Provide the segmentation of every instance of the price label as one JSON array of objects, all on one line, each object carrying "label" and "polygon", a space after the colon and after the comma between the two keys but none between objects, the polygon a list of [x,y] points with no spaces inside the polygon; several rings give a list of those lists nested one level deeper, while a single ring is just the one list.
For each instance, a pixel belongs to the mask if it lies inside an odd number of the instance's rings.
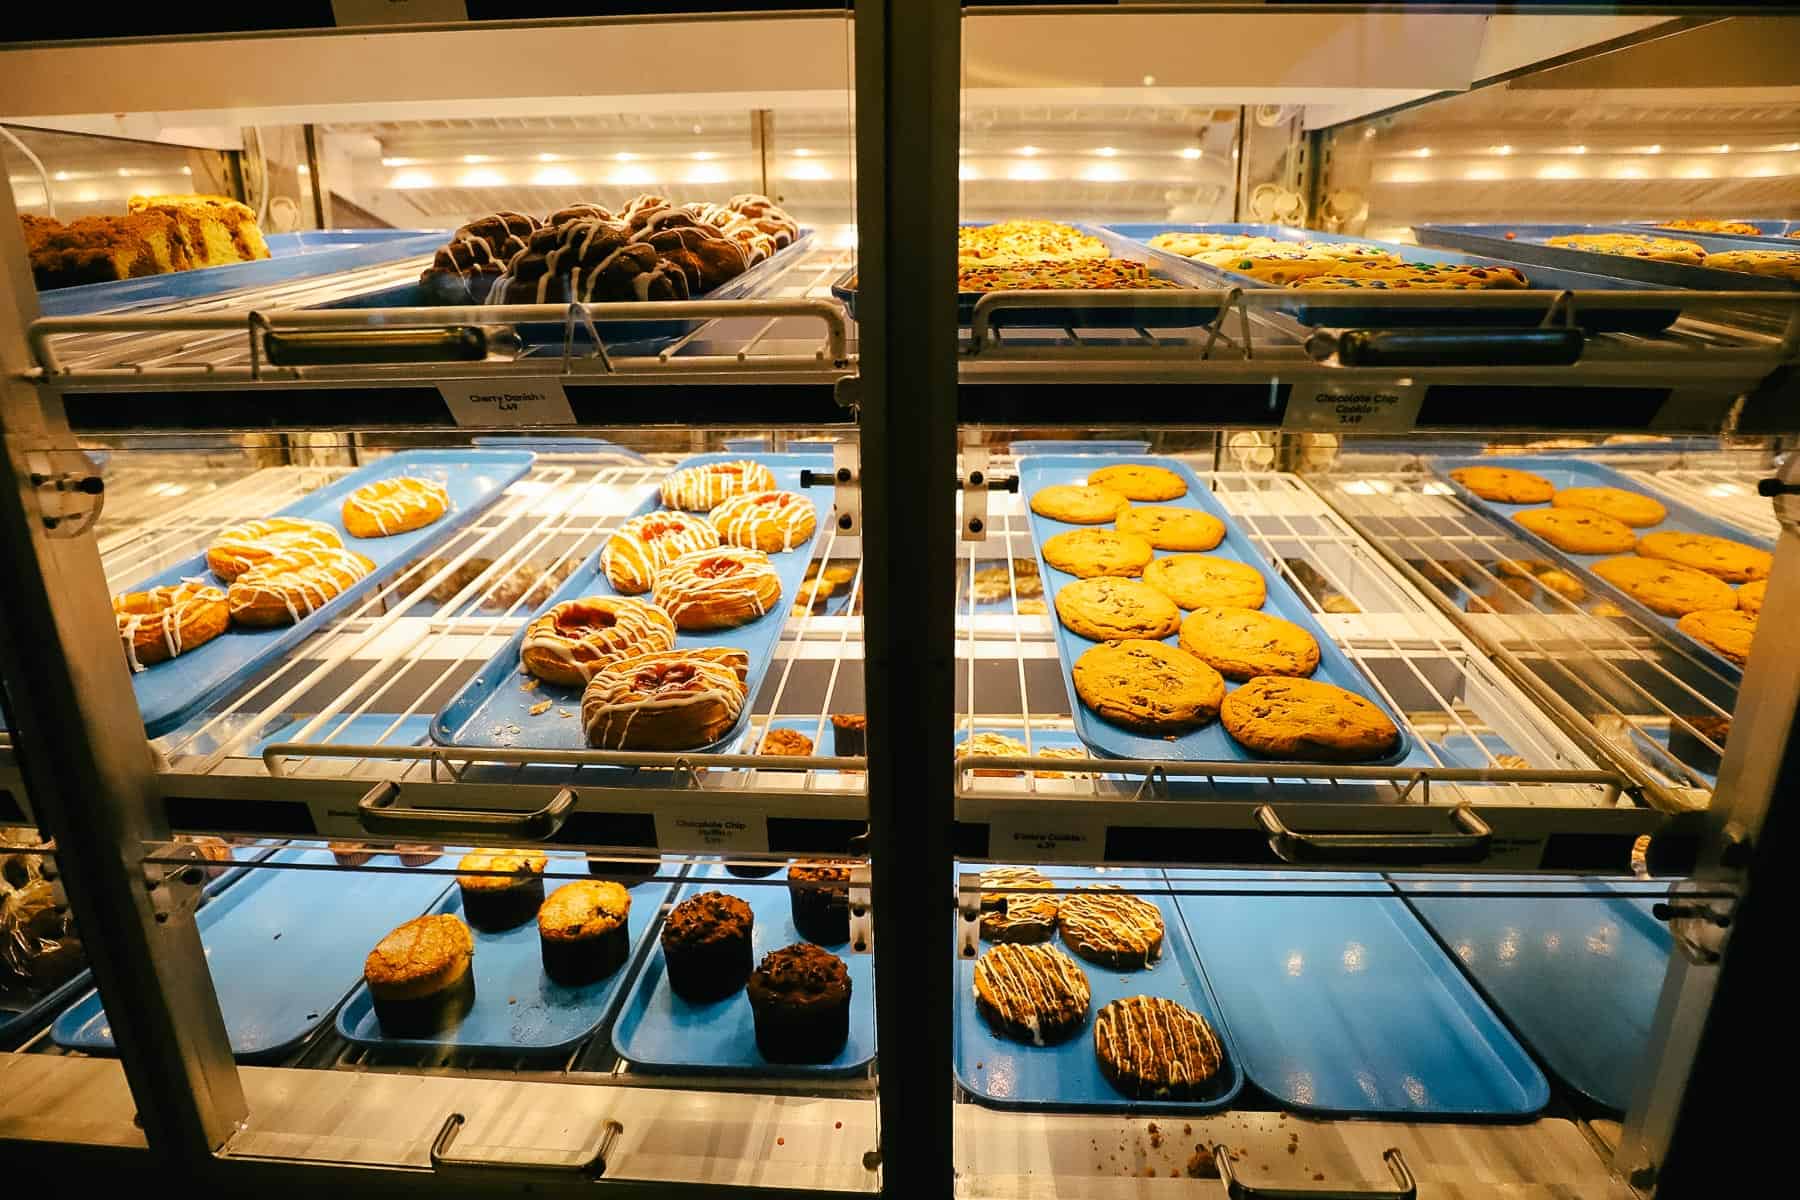
[{"label": "price label", "polygon": [[713,853],[763,853],[769,848],[766,816],[760,813],[746,813],[735,809],[715,808],[698,808],[689,806],[670,812],[658,811],[654,817],[659,850],[666,851]]},{"label": "price label", "polygon": [[554,378],[511,378],[502,380],[480,380],[448,381],[438,387],[458,426],[490,427],[505,426],[564,426],[574,424],[574,417],[562,384]]},{"label": "price label", "polygon": [[1028,811],[1014,812],[995,812],[990,820],[988,857],[998,861],[1088,863],[1104,862],[1106,824],[1103,814],[1072,812],[1050,814]]},{"label": "price label", "polygon": [[1424,387],[1404,379],[1367,385],[1296,384],[1290,393],[1283,420],[1283,430],[1337,433],[1385,433],[1409,431],[1414,427],[1424,394]]}]

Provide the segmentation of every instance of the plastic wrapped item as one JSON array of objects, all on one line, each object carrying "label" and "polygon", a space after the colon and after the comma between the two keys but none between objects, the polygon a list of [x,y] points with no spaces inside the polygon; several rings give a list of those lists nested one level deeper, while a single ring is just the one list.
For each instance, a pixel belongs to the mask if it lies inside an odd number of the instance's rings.
[{"label": "plastic wrapped item", "polygon": [[24,988],[33,992],[46,992],[72,977],[85,966],[85,952],[58,884],[53,859],[38,851],[46,848],[31,830],[0,830],[0,986]]}]

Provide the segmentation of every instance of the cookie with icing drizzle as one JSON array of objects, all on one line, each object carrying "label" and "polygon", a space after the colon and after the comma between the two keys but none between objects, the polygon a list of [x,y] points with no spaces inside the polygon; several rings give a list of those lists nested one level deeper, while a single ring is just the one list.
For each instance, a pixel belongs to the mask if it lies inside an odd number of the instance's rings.
[{"label": "cookie with icing drizzle", "polygon": [[1104,884],[1077,890],[1062,897],[1058,921],[1063,942],[1083,958],[1114,969],[1135,969],[1147,967],[1161,956],[1165,930],[1161,912],[1155,904],[1122,891],[1118,885]]},{"label": "cookie with icing drizzle", "polygon": [[1075,1035],[1086,1022],[1092,994],[1085,971],[1072,958],[1051,946],[1000,944],[984,953],[975,966],[973,990],[977,1009],[1000,1036],[1040,1046],[1061,1042]]},{"label": "cookie with icing drizzle", "polygon": [[1052,882],[1033,867],[1002,867],[985,870],[980,874],[983,888],[1027,888],[1040,891],[1044,894],[1027,894],[1016,891],[982,891],[980,898],[980,936],[985,940],[1001,943],[1035,943],[1048,941],[1054,935],[1061,900],[1052,890]]},{"label": "cookie with icing drizzle", "polygon": [[1110,1084],[1127,1097],[1144,1100],[1189,1100],[1207,1097],[1224,1060],[1222,1042],[1204,1017],[1166,998],[1141,995],[1118,1000],[1103,1006],[1094,1021],[1094,1046],[1099,1068]]}]

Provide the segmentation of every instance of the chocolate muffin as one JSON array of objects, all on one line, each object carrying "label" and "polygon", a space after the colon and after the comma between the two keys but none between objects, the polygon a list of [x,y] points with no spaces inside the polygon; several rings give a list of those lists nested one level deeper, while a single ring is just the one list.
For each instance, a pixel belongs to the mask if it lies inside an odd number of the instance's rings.
[{"label": "chocolate muffin", "polygon": [[459,870],[474,872],[505,872],[510,874],[470,874],[458,876],[465,917],[473,927],[488,931],[499,931],[515,927],[530,919],[544,901],[542,873],[547,863],[547,855],[534,851],[495,849],[477,849],[460,859]]},{"label": "chocolate muffin", "polygon": [[833,729],[834,755],[841,757],[861,757],[867,754],[867,719],[865,714],[834,714],[831,719]]},{"label": "chocolate muffin", "polygon": [[455,915],[441,914],[416,917],[387,933],[365,959],[364,978],[370,990],[377,1018],[384,1034],[401,1037],[426,1036],[454,1026],[474,1005],[473,938],[467,926]]},{"label": "chocolate muffin", "polygon": [[[848,885],[852,869],[850,863],[795,864],[788,869],[789,890],[794,926],[810,941],[823,945],[841,945],[849,940],[849,918]],[[841,886],[794,886],[799,885],[835,885]]]},{"label": "chocolate muffin", "polygon": [[848,1035],[851,982],[844,961],[815,945],[800,942],[768,953],[750,976],[746,990],[751,1005],[759,1051],[769,1062],[828,1062],[843,1051]]},{"label": "chocolate muffin", "polygon": [[545,971],[557,983],[573,986],[594,982],[611,974],[624,964],[629,954],[627,923],[631,902],[627,890],[617,882],[593,880],[571,882],[559,888],[544,901],[536,914]]},{"label": "chocolate muffin", "polygon": [[1053,947],[1000,944],[987,951],[976,964],[973,985],[977,1009],[1000,1035],[1039,1046],[1062,1042],[1076,1033],[1086,1021],[1092,992],[1085,972],[1074,960]]},{"label": "chocolate muffin", "polygon": [[329,847],[338,865],[349,867],[360,866],[374,857],[375,852],[373,848],[361,843],[333,841],[329,843]]},{"label": "chocolate muffin", "polygon": [[721,999],[742,989],[752,970],[752,937],[754,918],[749,905],[741,898],[711,890],[686,898],[671,910],[659,935],[671,990],[684,999],[698,1003]]},{"label": "chocolate muffin", "polygon": [[397,845],[392,849],[404,866],[414,867],[428,865],[442,856],[442,850],[436,847],[427,845]]},{"label": "chocolate muffin", "polygon": [[1119,1092],[1134,1099],[1190,1100],[1206,1097],[1223,1062],[1223,1046],[1205,1018],[1166,998],[1139,995],[1114,1001],[1101,1009],[1094,1022],[1095,1053],[1102,1073]]}]

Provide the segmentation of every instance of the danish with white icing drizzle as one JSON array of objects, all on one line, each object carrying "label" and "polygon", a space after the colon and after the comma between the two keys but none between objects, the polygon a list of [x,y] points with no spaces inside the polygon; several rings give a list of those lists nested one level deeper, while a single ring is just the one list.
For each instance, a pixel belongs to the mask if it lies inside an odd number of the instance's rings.
[{"label": "danish with white icing drizzle", "polygon": [[766,553],[730,546],[688,554],[673,560],[657,573],[653,591],[655,602],[667,611],[679,629],[691,631],[731,628],[756,619],[778,607],[782,592],[781,580]]},{"label": "danish with white icing drizzle", "polygon": [[1121,891],[1117,885],[1106,884],[1080,889],[1062,897],[1058,921],[1063,941],[1085,959],[1116,969],[1144,968],[1161,955],[1165,927],[1157,905]]},{"label": "danish with white icing drizzle", "polygon": [[622,594],[635,595],[650,591],[658,569],[684,554],[719,547],[719,533],[708,521],[684,512],[664,510],[645,514],[626,521],[612,534],[601,553],[601,567],[613,588]]},{"label": "danish with white icing drizzle", "polygon": [[117,595],[112,599],[119,635],[132,672],[175,658],[219,636],[230,624],[225,592],[201,579],[184,579],[180,584],[162,586],[140,592]]},{"label": "danish with white icing drizzle", "polygon": [[664,506],[695,512],[710,512],[731,497],[745,493],[775,491],[776,482],[773,472],[766,466],[751,460],[733,460],[703,464],[674,471],[662,481],[660,492]]},{"label": "danish with white icing drizzle", "polygon": [[707,745],[726,735],[736,725],[746,697],[747,653],[735,648],[708,648],[700,650],[671,650],[614,661],[601,668],[587,685],[582,698],[583,729],[588,744],[599,749],[678,750]]},{"label": "danish with white icing drizzle", "polygon": [[443,485],[433,481],[409,476],[398,476],[372,482],[354,491],[343,503],[342,518],[345,528],[353,537],[366,538],[391,536],[423,527],[441,518],[449,510],[449,496]]},{"label": "danish with white icing drizzle", "polygon": [[1095,1055],[1103,1075],[1124,1095],[1138,1099],[1186,1100],[1204,1097],[1223,1063],[1223,1047],[1215,1031],[1202,1016],[1166,998],[1140,995],[1114,1001],[1101,1008],[1094,1022]]},{"label": "danish with white icing drizzle", "polygon": [[1055,947],[1000,944],[985,952],[975,965],[973,989],[977,1009],[1001,1035],[1040,1046],[1062,1041],[1076,1033],[1086,1019],[1092,994],[1084,969]]},{"label": "danish with white icing drizzle", "polygon": [[746,493],[729,498],[709,512],[708,518],[724,542],[730,545],[761,550],[767,553],[785,552],[806,544],[816,530],[816,512],[813,504],[806,496],[786,491]]},{"label": "danish with white icing drizzle", "polygon": [[233,623],[260,627],[296,623],[320,609],[374,570],[373,562],[361,554],[345,549],[322,549],[314,550],[291,550],[269,557],[237,578],[225,592]]},{"label": "danish with white icing drizzle", "polygon": [[206,552],[208,566],[218,578],[228,583],[247,570],[271,556],[289,549],[326,549],[343,547],[343,541],[335,528],[325,522],[303,518],[273,517],[240,522],[221,531]]},{"label": "danish with white icing drizzle", "polygon": [[520,651],[521,663],[530,674],[549,683],[570,687],[584,686],[607,662],[672,648],[676,629],[668,614],[653,603],[625,597],[590,596],[558,603],[530,622]]}]

